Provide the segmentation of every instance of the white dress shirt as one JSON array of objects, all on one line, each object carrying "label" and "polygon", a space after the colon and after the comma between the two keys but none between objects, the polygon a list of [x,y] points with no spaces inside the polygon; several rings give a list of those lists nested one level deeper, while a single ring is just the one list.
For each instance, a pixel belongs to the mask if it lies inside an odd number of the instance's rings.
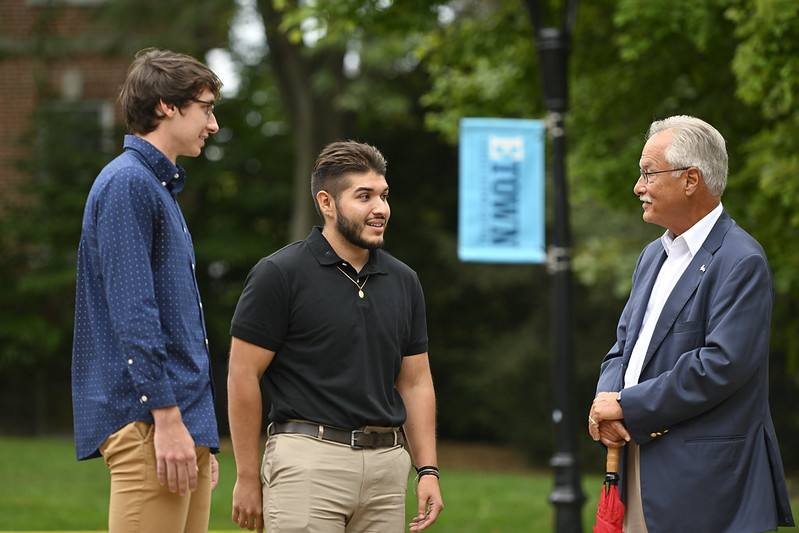
[{"label": "white dress shirt", "polygon": [[664,306],[674,287],[707,237],[720,216],[723,208],[720,202],[717,207],[681,235],[676,237],[670,230],[666,231],[661,238],[667,257],[659,272],[647,305],[640,334],[633,349],[628,367],[625,373],[624,388],[638,384],[644,361],[654,330]]}]

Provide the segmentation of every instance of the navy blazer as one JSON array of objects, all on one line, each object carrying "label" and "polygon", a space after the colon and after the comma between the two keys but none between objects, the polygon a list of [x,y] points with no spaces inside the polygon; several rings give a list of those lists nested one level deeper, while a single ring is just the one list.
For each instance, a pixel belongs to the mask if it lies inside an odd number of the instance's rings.
[{"label": "navy blazer", "polygon": [[[644,514],[649,533],[697,532],[732,533],[774,531],[779,526],[794,526],[782,463],[768,403],[769,330],[773,301],[773,285],[769,266],[763,248],[724,211],[667,299],[652,336],[638,384],[624,390],[621,401],[625,423],[634,441],[640,445],[640,469]],[[596,392],[622,390],[625,373],[657,275],[666,257],[660,238],[645,247],[634,270],[632,290],[617,326],[617,342],[603,360]]]}]

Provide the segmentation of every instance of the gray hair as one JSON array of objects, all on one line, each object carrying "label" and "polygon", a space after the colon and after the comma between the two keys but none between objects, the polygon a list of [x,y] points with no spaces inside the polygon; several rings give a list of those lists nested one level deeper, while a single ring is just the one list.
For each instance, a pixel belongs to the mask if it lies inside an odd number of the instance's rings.
[{"label": "gray hair", "polygon": [[657,133],[669,129],[673,129],[673,137],[670,145],[665,151],[664,155],[668,164],[675,168],[693,166],[698,168],[702,173],[703,179],[710,193],[720,198],[726,188],[728,172],[728,158],[725,139],[714,127],[700,119],[690,116],[679,115],[656,121],[651,124],[646,136],[647,140]]}]

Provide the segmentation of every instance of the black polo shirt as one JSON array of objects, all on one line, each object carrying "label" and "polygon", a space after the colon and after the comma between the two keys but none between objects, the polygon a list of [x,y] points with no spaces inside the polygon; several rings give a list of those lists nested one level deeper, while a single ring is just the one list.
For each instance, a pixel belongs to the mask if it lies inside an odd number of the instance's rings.
[{"label": "black polo shirt", "polygon": [[[394,387],[404,357],[424,353],[428,348],[424,296],[416,272],[383,250],[372,251],[369,260],[359,274],[336,254],[321,233],[321,227],[315,227],[306,240],[293,243],[258,262],[248,275],[232,321],[230,335],[277,353],[264,376],[272,400],[271,421],[301,419],[348,429],[369,425],[400,426],[405,422],[406,412],[401,397]],[[357,286],[336,267],[343,270],[363,288],[364,297],[360,299]]]}]

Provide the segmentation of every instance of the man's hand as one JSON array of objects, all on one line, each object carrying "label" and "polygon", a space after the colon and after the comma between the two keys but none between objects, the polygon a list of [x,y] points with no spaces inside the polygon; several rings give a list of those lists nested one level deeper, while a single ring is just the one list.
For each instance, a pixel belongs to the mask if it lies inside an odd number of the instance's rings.
[{"label": "man's hand", "polygon": [[623,446],[632,439],[622,421],[618,420],[611,421],[604,421],[597,424],[589,423],[589,432],[595,441],[600,441],[608,447],[613,447],[617,448]]},{"label": "man's hand", "polygon": [[210,454],[211,479],[211,490],[215,489],[218,483],[219,479],[219,466],[218,462],[215,457],[215,454]]},{"label": "man's hand", "polygon": [[601,392],[596,397],[592,405],[588,419],[589,432],[594,441],[600,441],[608,447],[621,447],[632,439],[623,421],[623,411],[621,405],[616,399],[618,392]]},{"label": "man's hand", "polygon": [[418,505],[417,514],[409,525],[409,531],[414,532],[425,530],[435,522],[438,516],[444,507],[437,476],[427,475],[421,477],[418,482],[417,490],[418,498]]},{"label": "man's hand", "polygon": [[151,410],[155,421],[154,432],[154,443],[157,465],[157,475],[159,482],[162,486],[168,485],[170,492],[177,492],[182,496],[197,489],[198,467],[194,441],[182,421],[182,417],[177,406]]},{"label": "man's hand", "polygon": [[616,399],[619,393],[615,392],[600,392],[593,401],[591,409],[588,416],[598,423],[607,420],[622,420],[624,417],[621,405]]},{"label": "man's hand", "polygon": [[243,529],[256,530],[260,533],[264,531],[264,526],[262,506],[262,485],[259,477],[247,478],[238,477],[233,490],[233,504],[232,521],[237,524]]}]

